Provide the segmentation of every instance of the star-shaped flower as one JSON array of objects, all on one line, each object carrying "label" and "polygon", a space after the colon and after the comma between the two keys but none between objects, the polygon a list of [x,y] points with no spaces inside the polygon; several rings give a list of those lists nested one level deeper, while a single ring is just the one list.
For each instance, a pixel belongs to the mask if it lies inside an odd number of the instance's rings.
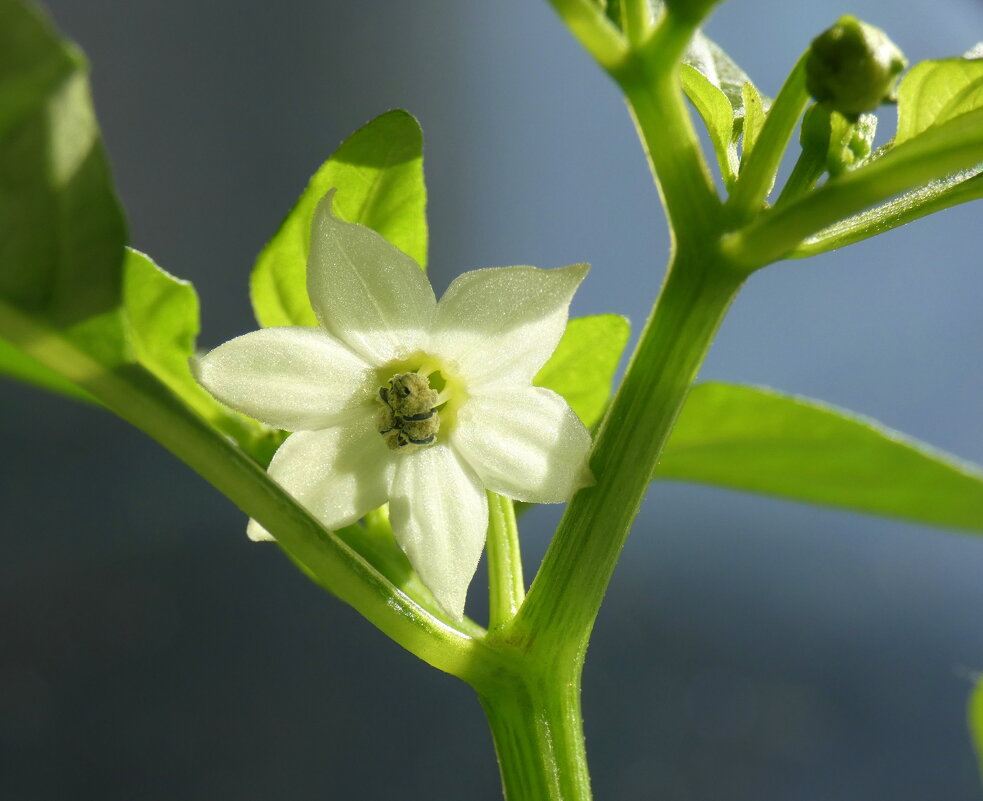
[{"label": "star-shaped flower", "polygon": [[[307,279],[308,294],[321,327],[276,327],[242,335],[212,350],[197,363],[197,380],[223,403],[269,425],[292,432],[271,461],[268,474],[331,530],[346,526],[388,501],[395,536],[417,573],[447,612],[459,619],[485,541],[488,519],[486,489],[514,499],[539,503],[563,502],[593,480],[586,463],[591,436],[563,398],[550,390],[533,386],[531,381],[555,349],[567,322],[569,301],[588,270],[585,264],[549,270],[523,266],[476,270],[456,278],[438,303],[424,271],[410,258],[369,228],[341,221],[331,214],[332,190],[321,202],[314,215]],[[271,536],[254,520],[247,529],[254,540]]]}]

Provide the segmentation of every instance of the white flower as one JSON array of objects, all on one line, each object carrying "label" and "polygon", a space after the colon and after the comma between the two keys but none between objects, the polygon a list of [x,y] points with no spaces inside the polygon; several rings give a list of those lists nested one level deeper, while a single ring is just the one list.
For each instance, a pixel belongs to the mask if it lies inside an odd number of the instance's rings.
[{"label": "white flower", "polygon": [[[438,303],[424,271],[410,258],[369,228],[337,220],[331,213],[331,191],[321,202],[314,216],[307,279],[308,294],[321,327],[271,327],[235,338],[207,354],[197,364],[197,379],[224,404],[272,426],[294,432],[280,447],[269,466],[269,475],[331,530],[346,526],[388,501],[394,535],[418,574],[447,612],[459,619],[485,540],[488,516],[485,488],[513,499],[539,503],[563,502],[593,480],[586,463],[591,437],[563,398],[549,390],[532,386],[532,379],[556,348],[566,324],[570,299],[588,270],[585,264],[547,271],[523,266],[472,271],[457,277]],[[259,524],[250,520],[248,531],[252,539],[271,539]]]}]

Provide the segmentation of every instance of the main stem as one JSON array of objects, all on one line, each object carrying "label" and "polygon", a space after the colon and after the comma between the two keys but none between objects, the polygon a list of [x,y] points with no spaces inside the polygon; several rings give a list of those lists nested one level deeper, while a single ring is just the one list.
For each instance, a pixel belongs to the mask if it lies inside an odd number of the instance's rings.
[{"label": "main stem", "polygon": [[531,663],[527,663],[528,669],[510,685],[501,686],[500,692],[479,694],[493,737],[506,801],[590,801],[591,795],[580,708],[580,666],[569,665],[566,671],[539,673]]},{"label": "main stem", "polygon": [[705,252],[679,251],[672,262],[662,290],[610,410],[598,434],[591,463],[598,484],[577,494],[571,502],[518,617],[489,634],[488,643],[516,652],[517,677],[513,682],[479,692],[494,736],[507,801],[587,801],[591,798],[580,712],[580,677],[590,632],[616,562],[674,422],[719,325],[742,281],[709,243]]},{"label": "main stem", "polygon": [[595,443],[590,466],[597,480],[596,486],[580,491],[571,501],[521,611],[510,628],[513,636],[522,646],[559,663],[582,660],[593,623],[616,562],[670,432],[725,313],[743,281],[743,276],[730,268],[711,243],[704,252],[679,250],[670,266],[663,288]]},{"label": "main stem", "polygon": [[598,42],[606,42],[607,28],[595,20],[588,26],[579,15],[588,4],[575,0],[550,0],[582,41],[623,89],[661,192],[673,235],[673,255],[662,290],[617,393],[596,438],[590,462],[597,484],[574,495],[527,597],[515,619],[489,632],[488,644],[516,654],[513,681],[478,690],[495,740],[507,801],[589,801],[591,796],[580,710],[581,672],[591,630],[619,555],[681,406],[722,320],[746,274],[735,270],[719,248],[727,224],[683,101],[677,66],[697,22],[680,20],[668,12],[645,44],[613,61],[598,57]]}]

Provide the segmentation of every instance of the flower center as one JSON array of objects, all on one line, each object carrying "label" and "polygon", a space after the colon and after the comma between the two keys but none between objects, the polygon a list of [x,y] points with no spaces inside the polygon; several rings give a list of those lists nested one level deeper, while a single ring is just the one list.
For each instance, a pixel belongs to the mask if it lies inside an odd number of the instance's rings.
[{"label": "flower center", "polygon": [[391,450],[410,451],[433,444],[440,427],[440,417],[436,407],[441,403],[438,392],[431,387],[428,377],[416,372],[394,374],[383,387],[379,387],[377,400],[379,406],[377,417],[378,430]]}]

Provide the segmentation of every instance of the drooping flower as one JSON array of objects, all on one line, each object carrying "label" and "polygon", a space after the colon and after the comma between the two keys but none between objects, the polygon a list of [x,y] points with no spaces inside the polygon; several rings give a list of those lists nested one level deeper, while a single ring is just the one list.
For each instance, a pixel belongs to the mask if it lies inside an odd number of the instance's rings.
[{"label": "drooping flower", "polygon": [[[548,270],[522,266],[476,270],[456,278],[438,303],[424,271],[410,258],[369,228],[341,221],[331,214],[332,191],[320,202],[313,219],[306,288],[321,327],[276,327],[241,335],[211,351],[196,364],[197,380],[223,403],[269,425],[292,432],[269,464],[269,475],[331,530],[346,526],[388,501],[394,535],[420,577],[447,612],[459,619],[485,541],[488,518],[486,489],[514,499],[539,503],[563,502],[593,480],[586,463],[591,437],[564,399],[550,390],[533,386],[531,381],[555,349],[566,325],[570,300],[587,271],[586,264]],[[272,537],[253,519],[247,530],[253,540]]]}]

